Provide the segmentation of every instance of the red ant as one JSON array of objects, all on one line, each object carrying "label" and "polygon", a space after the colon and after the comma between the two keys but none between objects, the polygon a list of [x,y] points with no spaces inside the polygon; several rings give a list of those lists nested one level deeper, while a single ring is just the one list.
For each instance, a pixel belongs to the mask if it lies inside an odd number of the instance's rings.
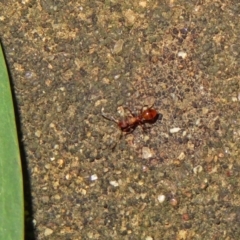
[{"label": "red ant", "polygon": [[125,108],[129,110],[129,111],[132,116],[123,120],[119,121],[112,117],[110,118],[104,115],[103,110],[102,111],[102,116],[106,119],[112,121],[114,121],[118,126],[122,132],[128,133],[132,133],[138,125],[144,127],[146,123],[155,123],[159,115],[157,111],[156,110],[152,108],[153,104],[151,107],[144,110],[143,111],[143,107],[139,115],[136,116],[132,113],[130,109],[126,107]]}]

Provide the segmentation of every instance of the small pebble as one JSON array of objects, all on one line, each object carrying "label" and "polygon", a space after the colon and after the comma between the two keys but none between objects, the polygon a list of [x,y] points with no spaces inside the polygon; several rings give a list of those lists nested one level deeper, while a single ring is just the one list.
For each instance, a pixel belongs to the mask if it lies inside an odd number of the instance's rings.
[{"label": "small pebble", "polygon": [[145,8],[147,4],[147,1],[140,1],[139,4],[139,6]]},{"label": "small pebble", "polygon": [[193,150],[194,150],[195,146],[191,141],[188,141],[187,146],[188,149]]},{"label": "small pebble", "polygon": [[179,156],[178,157],[179,160],[184,160],[185,156],[186,156],[184,152],[181,152]]},{"label": "small pebble", "polygon": [[60,195],[57,194],[52,197],[56,200],[60,200],[61,199]]},{"label": "small pebble", "polygon": [[99,177],[95,174],[94,174],[90,176],[90,180],[92,181],[96,181],[98,178]]},{"label": "small pebble", "polygon": [[179,239],[183,240],[186,240],[187,239],[187,235],[188,231],[186,230],[182,230],[184,229],[180,230],[177,234],[176,239],[181,240]]},{"label": "small pebble", "polygon": [[200,184],[200,189],[204,190],[208,188],[209,184],[208,186],[208,181],[204,180],[205,181]]},{"label": "small pebble", "polygon": [[199,118],[198,118],[195,123],[197,126],[201,123],[201,119]]},{"label": "small pebble", "polygon": [[121,76],[122,75],[118,74],[114,76],[114,80],[118,80]]},{"label": "small pebble", "polygon": [[59,145],[57,144],[55,144],[54,147],[54,149],[59,149]]},{"label": "small pebble", "polygon": [[182,129],[177,127],[175,128],[170,129],[170,133],[176,133],[180,131]]},{"label": "small pebble", "polygon": [[153,155],[151,149],[147,147],[143,147],[142,150],[142,158],[144,159],[148,159],[152,157]]},{"label": "small pebble", "polygon": [[27,78],[31,78],[33,75],[34,74],[30,71],[28,71],[27,73],[26,71],[25,77]]},{"label": "small pebble", "polygon": [[39,130],[38,129],[35,133],[35,136],[39,138],[41,136],[42,132]]},{"label": "small pebble", "polygon": [[190,217],[188,213],[184,213],[182,216],[182,219],[185,221],[189,221]]},{"label": "small pebble", "polygon": [[83,195],[86,195],[87,192],[86,189],[80,189],[80,193]]},{"label": "small pebble", "polygon": [[44,196],[41,198],[43,203],[48,203],[49,201],[49,196]]},{"label": "small pebble", "polygon": [[49,228],[46,228],[44,232],[44,236],[48,236],[52,234],[53,232],[53,230]]},{"label": "small pebble", "polygon": [[121,39],[117,41],[114,46],[113,50],[113,54],[117,54],[121,52],[123,47],[124,41]]},{"label": "small pebble", "polygon": [[61,106],[57,106],[56,111],[58,112],[62,112],[62,107]]},{"label": "small pebble", "polygon": [[142,167],[142,171],[145,172],[149,171],[149,168],[147,166],[143,165]]},{"label": "small pebble", "polygon": [[202,108],[202,112],[205,116],[209,111],[209,109],[204,107]]},{"label": "small pebble", "polygon": [[174,161],[173,159],[173,164],[176,166],[180,166],[181,165],[181,161],[179,159],[175,159]]},{"label": "small pebble", "polygon": [[49,169],[47,170],[51,169],[51,164],[46,164],[44,165],[45,169]]},{"label": "small pebble", "polygon": [[199,165],[193,168],[193,170],[194,174],[198,174],[198,173],[202,172],[203,169],[201,165]]},{"label": "small pebble", "polygon": [[58,167],[62,168],[64,165],[64,160],[62,159],[60,159],[56,162],[58,163]]},{"label": "small pebble", "polygon": [[33,219],[32,221],[34,228],[37,224],[37,223],[36,219]]},{"label": "small pebble", "polygon": [[159,195],[158,197],[158,201],[161,203],[163,203],[165,201],[166,197],[165,195]]},{"label": "small pebble", "polygon": [[65,178],[67,179],[65,180],[69,180],[70,178],[70,174],[66,174]]},{"label": "small pebble", "polygon": [[182,57],[180,58],[185,59],[187,57],[187,53],[182,51],[179,51],[178,53],[178,57]]},{"label": "small pebble", "polygon": [[219,159],[220,158],[223,158],[224,157],[224,153],[222,152],[218,154]]},{"label": "small pebble", "polygon": [[110,181],[110,185],[115,186],[113,187],[118,187],[119,185],[120,184],[116,181]]},{"label": "small pebble", "polygon": [[150,236],[148,236],[144,239],[147,240],[152,240],[154,239]]},{"label": "small pebble", "polygon": [[174,207],[177,207],[179,205],[179,201],[175,198],[173,198],[170,200],[170,204]]},{"label": "small pebble", "polygon": [[135,13],[130,9],[129,9],[125,12],[124,16],[125,14],[125,19],[128,24],[129,25],[133,25],[135,23],[136,19]]}]

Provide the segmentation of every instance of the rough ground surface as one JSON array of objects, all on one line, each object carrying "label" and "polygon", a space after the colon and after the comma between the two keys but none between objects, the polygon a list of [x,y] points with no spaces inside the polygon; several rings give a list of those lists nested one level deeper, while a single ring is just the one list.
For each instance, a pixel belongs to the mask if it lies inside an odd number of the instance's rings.
[{"label": "rough ground surface", "polygon": [[[26,205],[26,239],[120,239],[142,240],[220,239],[234,240],[240,237],[240,185],[239,181],[240,161],[240,87],[240,40],[240,7],[239,0],[178,0],[103,1],[99,0],[61,1],[38,0],[4,1],[0,1],[0,34],[12,78],[19,113],[25,157],[24,162]],[[131,134],[120,137],[121,133],[115,123],[101,117],[101,108],[109,116],[121,119],[122,108],[127,106],[136,113],[145,105],[153,105],[160,113],[160,119],[145,132],[139,127]]]}]

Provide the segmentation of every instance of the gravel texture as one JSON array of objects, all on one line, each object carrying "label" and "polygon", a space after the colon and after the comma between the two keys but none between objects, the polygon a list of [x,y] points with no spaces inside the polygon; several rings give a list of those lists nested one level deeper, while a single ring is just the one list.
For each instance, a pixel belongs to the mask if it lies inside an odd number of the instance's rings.
[{"label": "gravel texture", "polygon": [[[240,235],[240,188],[239,183],[240,157],[240,24],[240,4],[238,0],[196,0],[108,1],[94,0],[64,1],[34,0],[4,1],[0,2],[0,34],[11,76],[18,110],[22,144],[26,203],[26,239],[76,240],[80,239],[179,240],[189,239],[210,240],[220,239],[237,240]],[[159,112],[159,120],[144,131],[139,125],[132,134],[122,135],[116,123],[105,119],[101,115],[102,107],[107,116],[122,120],[124,106],[137,113],[145,106],[152,106]],[[125,108],[125,117],[131,117]]]}]

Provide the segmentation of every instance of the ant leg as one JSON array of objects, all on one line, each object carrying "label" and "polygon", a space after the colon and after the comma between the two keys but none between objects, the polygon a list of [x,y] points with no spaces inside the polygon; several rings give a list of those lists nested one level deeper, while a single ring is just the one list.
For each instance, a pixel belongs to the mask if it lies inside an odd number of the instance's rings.
[{"label": "ant leg", "polygon": [[112,148],[112,151],[114,151],[116,147],[121,140],[124,135],[125,138],[126,135],[131,134],[134,130],[134,128],[129,128],[131,127],[127,128],[130,130],[126,132],[121,131],[121,133],[118,140],[114,145]]},{"label": "ant leg", "polygon": [[122,138],[123,134],[122,130],[120,133],[120,135],[118,139],[115,143],[112,148],[112,151],[114,151],[116,147]]},{"label": "ant leg", "polygon": [[145,131],[145,134],[147,129],[148,129],[145,125],[145,123],[140,122],[139,124],[141,127],[144,133]]},{"label": "ant leg", "polygon": [[[102,107],[101,112],[102,117],[110,121],[112,121],[118,124],[118,122],[115,118],[111,116],[111,117],[106,116],[106,114],[104,112],[104,107],[103,109]],[[119,130],[120,131],[120,135],[119,138],[115,143],[111,149],[113,150],[111,151],[114,151],[117,145],[120,141],[122,137],[123,133],[123,132]]]},{"label": "ant leg", "polygon": [[149,109],[151,109],[154,105],[156,103],[154,103],[149,107],[148,105],[144,105],[141,110],[141,114],[142,113],[144,108],[147,107]]},{"label": "ant leg", "polygon": [[131,134],[134,130],[136,128],[130,127],[126,129],[127,131],[126,130],[125,135]]},{"label": "ant leg", "polygon": [[136,117],[134,113],[127,107],[124,107],[124,109],[127,109],[132,116],[132,117]]},{"label": "ant leg", "polygon": [[152,108],[154,106],[155,102],[153,102],[153,104],[148,108]]},{"label": "ant leg", "polygon": [[101,112],[102,117],[110,121],[112,121],[118,124],[118,121],[113,117],[110,118],[109,116],[108,118],[104,112],[104,107],[103,109],[102,107]]}]

